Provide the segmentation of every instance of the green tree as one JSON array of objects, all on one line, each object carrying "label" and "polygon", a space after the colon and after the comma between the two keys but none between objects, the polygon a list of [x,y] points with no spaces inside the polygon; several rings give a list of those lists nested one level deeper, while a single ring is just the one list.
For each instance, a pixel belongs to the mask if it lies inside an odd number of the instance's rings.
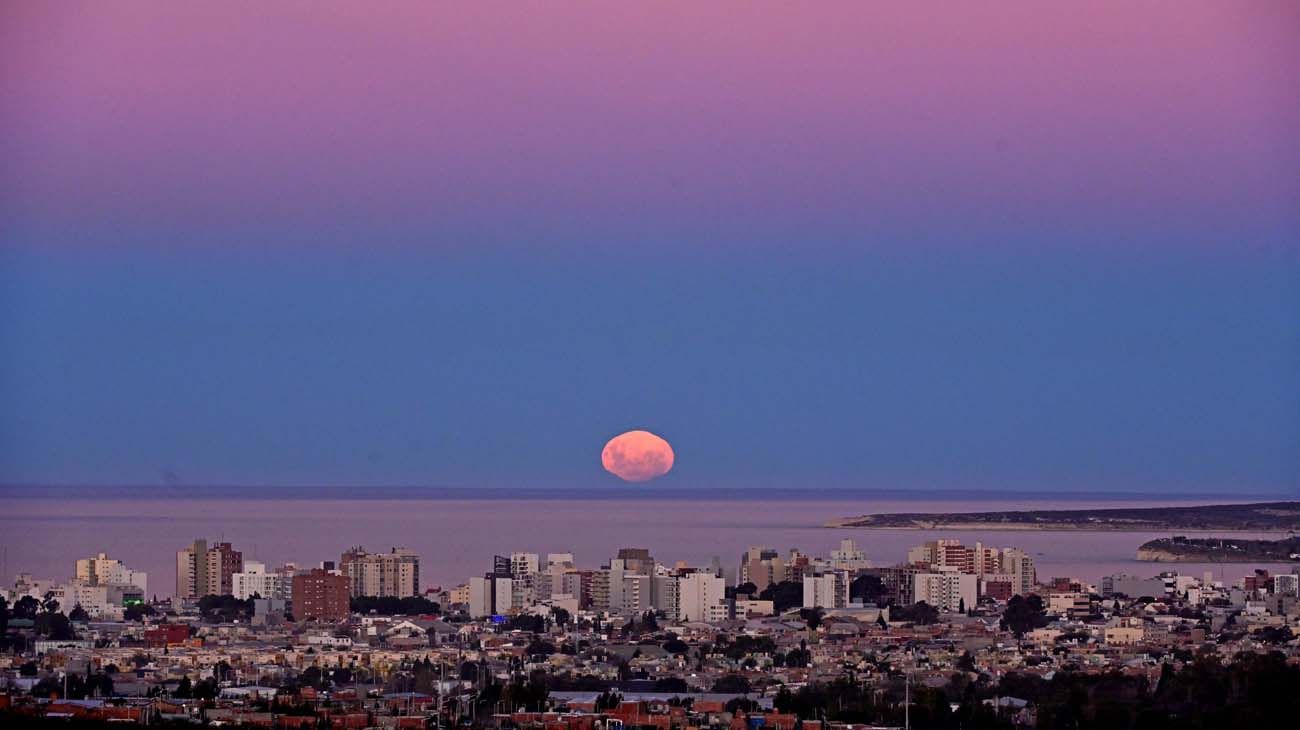
[{"label": "green tree", "polygon": [[742,675],[732,673],[722,676],[715,680],[710,691],[717,693],[738,694],[747,694],[753,690],[750,681]]},{"label": "green tree", "polygon": [[571,613],[562,607],[556,606],[551,608],[552,619],[556,626],[563,628],[569,624],[571,619]]},{"label": "green tree", "polygon": [[800,610],[800,617],[806,624],[809,631],[816,631],[821,624],[824,617],[824,610],[819,606],[814,608],[804,608]]},{"label": "green tree", "polygon": [[29,594],[18,599],[15,603],[12,610],[12,617],[19,619],[29,619],[34,620],[40,608],[40,602]]},{"label": "green tree", "polygon": [[1000,623],[1001,629],[1010,631],[1018,638],[1023,637],[1025,633],[1039,627],[1046,625],[1047,621],[1043,604],[1041,598],[1032,594],[1027,598],[1017,594],[1010,599],[1003,613]]},{"label": "green tree", "polygon": [[779,613],[801,606],[803,599],[803,588],[802,583],[791,581],[782,581],[778,583],[770,584],[759,593],[759,600],[769,600],[773,602],[774,610]]},{"label": "green tree", "polygon": [[76,635],[72,628],[71,623],[65,615],[57,612],[44,611],[37,615],[34,624],[35,631],[39,635],[45,636],[53,640],[75,640]]},{"label": "green tree", "polygon": [[688,693],[690,690],[690,686],[684,679],[677,677],[663,677],[656,680],[654,686],[654,692],[665,693]]},{"label": "green tree", "polygon": [[939,616],[938,610],[923,600],[909,606],[903,606],[891,608],[891,617],[903,621],[909,621],[918,625],[930,625],[938,622]]}]

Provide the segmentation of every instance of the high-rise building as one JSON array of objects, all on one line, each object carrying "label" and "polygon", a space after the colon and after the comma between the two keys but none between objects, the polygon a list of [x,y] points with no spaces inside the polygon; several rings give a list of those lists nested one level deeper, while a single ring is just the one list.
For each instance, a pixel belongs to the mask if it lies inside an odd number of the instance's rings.
[{"label": "high-rise building", "polygon": [[675,617],[680,616],[680,580],[676,575],[656,575],[651,578],[652,606],[655,611],[663,612],[664,616]]},{"label": "high-rise building", "polygon": [[420,596],[420,560],[417,554],[405,548],[395,547],[388,553],[369,553],[360,547],[355,547],[342,554],[339,571],[348,578],[352,595],[406,598]]},{"label": "high-rise building", "polygon": [[999,557],[999,572],[1013,576],[1015,580],[1014,589],[1021,595],[1027,596],[1032,593],[1036,584],[1036,572],[1033,558],[1025,551],[1015,548],[1003,548]]},{"label": "high-rise building", "polygon": [[108,558],[106,553],[100,552],[96,556],[77,560],[75,570],[76,581],[88,586],[115,585],[137,587],[142,594],[147,593],[147,576],[145,572],[132,570],[126,567],[120,560]]},{"label": "high-rise building", "polygon": [[[594,611],[611,611],[611,590],[612,578],[610,568],[589,571],[590,577],[587,587],[587,607]],[[621,574],[618,579],[621,581]]]},{"label": "high-rise building", "polygon": [[725,580],[709,573],[697,573],[689,573],[679,579],[679,619],[685,621],[719,622],[727,619],[726,587]]},{"label": "high-rise building", "polygon": [[941,539],[927,542],[908,551],[908,564],[921,570],[940,571],[951,569],[961,573],[979,576],[994,575],[1009,575],[1013,577],[1013,591],[1024,596],[1033,592],[1036,582],[1036,575],[1033,558],[1027,553],[1017,548],[1000,548],[986,547],[978,541],[973,548],[962,545],[958,540]]},{"label": "high-rise building", "polygon": [[970,609],[977,604],[977,585],[978,577],[972,573],[958,572],[950,567],[940,572],[927,572],[914,574],[913,595],[915,602],[924,602],[942,611],[951,612]]},{"label": "high-rise building", "polygon": [[205,540],[195,540],[190,546],[177,552],[176,585],[176,595],[182,599],[196,599],[206,595],[205,591],[208,585],[207,576],[207,545]]},{"label": "high-rise building", "polygon": [[753,583],[759,591],[774,583],[779,583],[786,580],[786,566],[784,561],[776,550],[759,546],[751,546],[741,557],[738,580],[740,584]]},{"label": "high-rise building", "polygon": [[540,568],[540,559],[537,553],[515,552],[510,555],[510,572],[512,576],[517,578],[539,572]]},{"label": "high-rise building", "polygon": [[207,552],[207,567],[208,589],[204,595],[232,595],[233,589],[233,575],[243,570],[242,553],[233,549],[232,544],[225,542],[221,542],[209,548]]},{"label": "high-rise building", "polygon": [[872,571],[880,577],[889,597],[895,602],[902,605],[909,605],[915,602],[914,597],[914,576],[927,570],[908,565],[875,569]]},{"label": "high-rise building", "polygon": [[648,576],[654,574],[655,568],[655,561],[648,549],[640,548],[621,548],[618,552],[616,558],[622,561],[626,572]]},{"label": "high-rise building", "polygon": [[849,603],[849,582],[848,574],[844,571],[836,570],[804,578],[803,584],[803,608],[810,608],[820,607],[830,609],[847,607]]},{"label": "high-rise building", "polygon": [[255,561],[247,561],[244,566],[244,570],[232,576],[232,595],[241,600],[257,597],[268,599],[285,600],[291,598],[293,573],[289,571],[268,571],[263,563]]},{"label": "high-rise building", "polygon": [[177,553],[177,570],[176,574],[177,594],[181,599],[194,599],[209,595],[231,595],[233,590],[233,575],[243,570],[242,553],[233,549],[230,543],[224,542],[208,547],[207,541],[199,539]]},{"label": "high-rise building", "polygon": [[488,574],[482,577],[471,577],[468,584],[469,592],[468,606],[471,617],[476,618],[506,614],[514,607],[515,589],[513,578]]},{"label": "high-rise building", "polygon": [[292,580],[292,613],[296,621],[316,620],[323,621],[336,621],[346,619],[349,615],[349,579],[345,576],[336,574],[317,568],[305,573],[296,574]]},{"label": "high-rise building", "polygon": [[851,538],[841,539],[839,549],[831,552],[831,561],[834,568],[845,570],[857,570],[871,567],[870,561],[868,561],[865,554]]},{"label": "high-rise building", "polygon": [[928,568],[951,567],[962,573],[976,574],[976,554],[981,546],[977,544],[975,548],[966,547],[958,540],[941,539],[927,542],[920,546],[912,548],[908,551],[907,557],[910,564]]}]

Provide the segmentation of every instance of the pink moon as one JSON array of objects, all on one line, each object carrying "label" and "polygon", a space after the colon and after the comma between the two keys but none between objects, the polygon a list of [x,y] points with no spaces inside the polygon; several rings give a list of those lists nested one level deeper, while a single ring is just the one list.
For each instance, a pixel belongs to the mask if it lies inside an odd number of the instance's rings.
[{"label": "pink moon", "polygon": [[650,432],[642,430],[633,430],[621,434],[609,440],[604,447],[601,456],[602,465],[609,472],[628,482],[642,482],[652,480],[669,472],[673,466],[675,457],[672,447],[666,440]]}]

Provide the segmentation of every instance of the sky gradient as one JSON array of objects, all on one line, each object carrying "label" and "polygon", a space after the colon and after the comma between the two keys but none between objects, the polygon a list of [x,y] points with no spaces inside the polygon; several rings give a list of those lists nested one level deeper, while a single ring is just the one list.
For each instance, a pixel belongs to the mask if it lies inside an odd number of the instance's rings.
[{"label": "sky gradient", "polygon": [[619,485],[599,466],[607,438],[636,427],[664,435],[677,451],[669,485],[1300,493],[1300,5],[1293,3],[846,3],[464,4],[63,2],[15,2],[0,11],[0,483],[436,484],[459,487]]}]

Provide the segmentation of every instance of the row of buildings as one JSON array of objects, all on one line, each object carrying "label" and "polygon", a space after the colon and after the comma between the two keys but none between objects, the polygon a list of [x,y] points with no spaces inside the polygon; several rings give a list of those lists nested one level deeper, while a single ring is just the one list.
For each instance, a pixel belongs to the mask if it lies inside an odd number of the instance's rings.
[{"label": "row of buildings", "polygon": [[[873,697],[879,726],[902,726],[910,705],[915,725],[918,692],[942,693],[940,708],[975,702],[991,708],[1003,722],[1030,729],[1056,692],[1022,696],[1018,691],[1061,677],[1104,676],[1109,687],[1136,680],[1151,688],[1180,667],[1225,665],[1244,653],[1281,652],[1292,666],[1300,660],[1300,572],[1273,574],[1261,570],[1229,584],[1207,575],[1108,576],[1095,585],[1074,577],[1035,581],[1041,609],[1019,628],[1006,624],[1007,604],[987,593],[971,611],[943,611],[938,615],[857,607],[829,608],[843,594],[838,575],[852,576],[850,595],[906,568],[916,576],[976,574],[921,565],[835,567],[832,556],[808,559],[815,567],[798,581],[791,572],[765,590],[706,566],[664,566],[640,549],[626,549],[607,562],[628,575],[672,576],[686,582],[721,583],[731,610],[717,621],[680,620],[664,613],[657,622],[625,620],[608,609],[581,608],[569,617],[544,601],[479,618],[445,604],[440,615],[352,613],[334,621],[259,623],[204,614],[194,601],[166,600],[152,604],[157,613],[132,620],[72,620],[75,637],[61,641],[39,635],[37,621],[10,619],[5,637],[15,649],[7,665],[0,661],[0,703],[20,715],[154,723],[167,720],[286,727],[421,727],[457,725],[586,730],[616,724],[677,728],[847,730],[863,721],[835,715],[832,706],[791,706],[790,694],[810,685],[861,687]],[[514,581],[554,570],[568,576],[573,556],[519,553],[494,559],[493,568]],[[795,608],[759,615],[734,610],[750,596],[788,592],[795,585],[803,602],[827,608],[815,627]],[[334,596],[350,594],[352,578],[334,565],[295,572],[291,587],[323,587]],[[552,690],[502,703],[505,689],[540,673]],[[108,564],[95,577],[124,575]],[[305,605],[318,599],[291,590]],[[622,701],[600,702],[605,691]],[[639,601],[634,589],[622,601]]]},{"label": "row of buildings", "polygon": [[803,608],[847,608],[854,604],[851,588],[853,581],[866,575],[874,578],[893,602],[910,604],[922,601],[947,612],[973,607],[985,596],[1004,600],[1015,594],[1028,595],[1037,582],[1033,558],[1018,548],[965,547],[953,540],[935,540],[909,550],[907,563],[876,569],[852,539],[845,539],[827,556],[812,556],[793,549],[785,553],[763,546],[749,547],[741,556],[733,590],[729,591],[720,560],[716,558],[707,566],[659,563],[645,548],[624,548],[597,569],[576,567],[572,553],[518,553],[494,557],[491,570],[449,591],[444,600],[453,605],[463,604],[472,617],[508,615],[539,605],[559,607],[571,612],[588,609],[632,617],[649,611],[677,620],[712,621],[730,616],[771,614],[774,602],[760,598],[773,587],[791,583],[801,586]]},{"label": "row of buildings", "polygon": [[[206,540],[199,539],[177,553],[176,574],[177,597],[188,601],[208,595],[232,595],[242,600],[256,595],[263,598],[285,598],[289,596],[293,576],[301,571],[293,563],[269,571],[263,562],[243,561],[243,554],[226,541],[209,546]],[[325,561],[319,567],[346,577],[351,595],[406,598],[421,595],[420,558],[414,551],[396,546],[387,553],[371,553],[360,547],[353,547],[344,552],[337,563]]]}]

